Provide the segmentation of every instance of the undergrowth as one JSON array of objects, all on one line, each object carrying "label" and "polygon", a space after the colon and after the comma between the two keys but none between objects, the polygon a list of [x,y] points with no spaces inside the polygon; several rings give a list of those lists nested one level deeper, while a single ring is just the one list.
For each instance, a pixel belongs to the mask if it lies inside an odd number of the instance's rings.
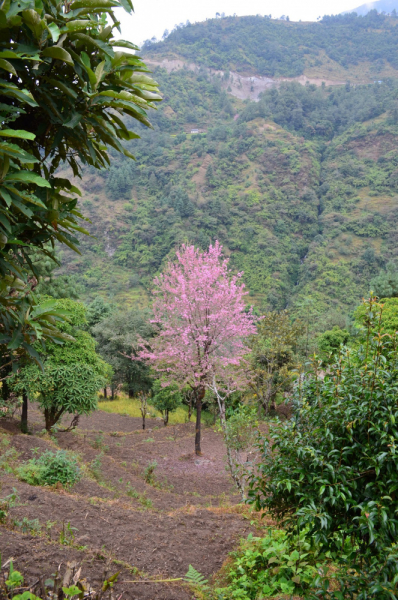
[{"label": "undergrowth", "polygon": [[314,580],[317,576],[321,563],[325,558],[307,541],[303,535],[298,538],[289,536],[284,530],[271,529],[261,538],[250,534],[237,551],[231,554],[233,560],[225,569],[224,577],[227,585],[223,587],[215,587],[211,596],[219,600],[230,600],[231,598],[241,600],[254,600],[265,597],[278,597],[282,594],[290,595],[302,595],[311,587]]},{"label": "undergrowth", "polygon": [[24,463],[16,469],[16,473],[19,478],[31,485],[48,486],[52,486],[59,483],[66,487],[70,487],[81,479],[82,473],[76,458],[72,453],[62,450],[54,452],[47,450],[42,455],[37,458],[35,457]]}]

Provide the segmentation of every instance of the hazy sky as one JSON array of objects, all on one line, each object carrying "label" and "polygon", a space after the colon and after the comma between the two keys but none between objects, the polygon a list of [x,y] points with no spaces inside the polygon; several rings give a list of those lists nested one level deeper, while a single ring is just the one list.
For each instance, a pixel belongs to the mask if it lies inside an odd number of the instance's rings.
[{"label": "hazy sky", "polygon": [[294,21],[303,20],[314,21],[320,16],[327,14],[337,14],[343,11],[353,9],[364,3],[365,0],[220,0],[133,0],[135,12],[132,17],[120,12],[118,16],[122,22],[122,31],[123,37],[139,45],[145,40],[154,36],[160,39],[166,29],[171,30],[175,25],[188,20],[192,23],[215,17],[216,12],[233,15],[271,14],[273,18],[278,18],[282,15],[287,15]]}]

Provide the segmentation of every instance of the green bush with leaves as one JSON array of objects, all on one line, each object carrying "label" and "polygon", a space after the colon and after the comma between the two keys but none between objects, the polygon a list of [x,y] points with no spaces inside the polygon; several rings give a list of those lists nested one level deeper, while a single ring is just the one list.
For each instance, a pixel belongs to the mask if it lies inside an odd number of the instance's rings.
[{"label": "green bush with leaves", "polygon": [[325,360],[329,358],[329,356],[337,352],[341,346],[347,344],[350,336],[348,331],[337,326],[336,326],[331,330],[326,331],[320,335],[317,340],[318,346],[319,351],[321,355]]},{"label": "green bush with leaves", "polygon": [[60,483],[66,487],[72,486],[80,480],[82,476],[81,470],[75,457],[66,451],[60,450],[55,453],[51,451],[47,450],[38,458],[33,458],[20,466],[17,470],[17,474],[19,478],[31,485],[46,486],[52,486]]},{"label": "green bush with leaves", "polygon": [[[355,348],[345,350],[336,363],[331,364],[324,378],[320,376],[318,360],[297,386],[295,393],[295,416],[289,422],[273,427],[260,444],[261,462],[258,473],[251,476],[249,497],[257,509],[266,509],[279,518],[283,517],[292,532],[306,527],[314,542],[333,552],[336,558],[347,558],[348,566],[369,565],[385,554],[385,549],[395,544],[398,527],[397,506],[398,475],[397,432],[398,412],[397,402],[398,366],[397,336],[383,333],[382,307],[372,298],[364,303],[367,328],[362,342]],[[346,549],[348,539],[351,547]]]},{"label": "green bush with leaves", "polygon": [[44,413],[46,429],[50,430],[60,419],[64,413],[88,414],[97,407],[98,392],[111,377],[112,369],[96,352],[96,342],[87,331],[81,330],[86,324],[86,308],[82,303],[69,299],[55,300],[55,308],[68,312],[68,321],[59,326],[68,338],[62,346],[51,342],[47,344],[46,353],[41,356],[44,368],[31,364],[23,368],[10,378],[10,385],[17,394],[28,394],[32,400],[36,399]]},{"label": "green bush with leaves", "polygon": [[237,552],[232,553],[233,563],[227,567],[226,576],[229,584],[227,588],[216,588],[216,597],[222,600],[228,600],[232,598],[239,600],[254,600],[279,594],[298,595],[304,593],[309,588],[317,574],[317,557],[310,545],[303,535],[298,539],[290,538],[285,531],[274,529],[261,538],[250,535]]},{"label": "green bush with leaves", "polygon": [[177,385],[173,384],[163,386],[161,380],[156,380],[153,385],[153,392],[148,403],[162,413],[164,424],[167,427],[169,419],[169,414],[177,409],[182,403],[182,396]]}]

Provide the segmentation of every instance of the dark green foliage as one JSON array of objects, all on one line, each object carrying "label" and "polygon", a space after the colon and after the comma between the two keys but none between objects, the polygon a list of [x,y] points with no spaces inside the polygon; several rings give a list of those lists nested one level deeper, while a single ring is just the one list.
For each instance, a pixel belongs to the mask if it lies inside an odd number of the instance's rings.
[{"label": "dark green foliage", "polygon": [[149,404],[162,413],[165,426],[167,425],[169,420],[169,414],[177,409],[182,403],[182,396],[177,385],[173,385],[171,384],[163,387],[161,380],[157,380],[153,383],[152,390],[152,394],[149,400]]},{"label": "dark green foliage", "polygon": [[345,350],[322,378],[316,360],[313,368],[297,386],[295,397],[295,416],[289,422],[275,426],[261,443],[261,465],[259,473],[252,476],[250,496],[257,509],[266,508],[278,517],[287,516],[291,530],[306,528],[315,542],[336,553],[336,558],[349,557],[349,565],[366,564],[371,565],[374,558],[383,554],[396,540],[398,523],[397,516],[398,463],[396,449],[398,411],[396,401],[398,378],[398,356],[396,335],[384,335],[380,317],[380,306],[371,299],[365,303],[367,328],[363,342],[357,348]]},{"label": "dark green foliage", "polygon": [[[294,317],[302,315],[301,303],[310,298],[312,306],[308,329],[312,342],[306,345],[307,356],[315,349],[315,336],[336,326],[346,328],[347,317],[369,290],[369,283],[389,261],[395,261],[398,246],[397,127],[398,86],[395,79],[371,77],[369,85],[302,86],[297,82],[286,82],[265,92],[258,102],[242,101],[227,92],[231,72],[216,76],[204,68],[195,72],[185,69],[169,72],[157,67],[154,72],[165,97],[153,119],[154,130],[143,131],[141,139],[134,143],[136,163],[114,156],[112,172],[128,167],[133,182],[128,202],[110,200],[103,205],[93,201],[92,209],[101,221],[101,226],[92,228],[98,240],[83,240],[84,260],[74,260],[72,267],[88,296],[96,292],[123,306],[139,301],[145,306],[152,279],[183,241],[204,248],[217,239],[222,243],[233,270],[241,271],[250,296],[247,301],[256,305],[261,312],[288,309]],[[322,24],[270,22],[282,44],[285,31],[324,31],[324,44],[329,34],[336,40],[354,31],[353,46],[371,34],[385,48],[381,33],[371,23],[350,18]],[[247,18],[217,21],[212,43],[219,53],[232,35],[241,36],[247,52]],[[160,48],[170,47],[170,54],[151,54],[157,62],[160,58],[185,54],[173,40],[186,31],[201,31],[196,45],[207,44],[206,32],[212,21],[173,33]],[[390,30],[391,20],[376,17],[374,23]],[[321,77],[329,78],[326,61],[319,69]],[[342,80],[356,75],[354,70],[341,74]],[[189,135],[190,128],[197,127],[202,133]],[[289,60],[290,53],[284,53],[279,60]],[[87,168],[84,179],[90,181],[91,173]],[[306,46],[311,60],[312,45]],[[260,24],[267,20],[252,18]]]},{"label": "dark green foliage", "polygon": [[298,360],[297,353],[299,340],[304,332],[304,324],[299,320],[292,322],[291,315],[286,311],[270,312],[263,314],[257,326],[257,334],[251,338],[250,343],[251,352],[250,357],[249,371],[250,375],[249,384],[257,401],[266,415],[271,408],[275,409],[276,395],[291,391]]},{"label": "dark green foliage", "polygon": [[115,385],[122,384],[126,385],[130,398],[142,390],[148,391],[151,387],[153,380],[148,367],[140,361],[130,359],[140,338],[147,339],[153,335],[153,329],[150,323],[150,313],[146,310],[131,310],[123,312],[119,311],[113,313],[99,322],[92,328],[92,332],[98,344],[98,350],[101,355],[112,368],[114,373],[112,381]]},{"label": "dark green foliage", "polygon": [[66,487],[73,485],[81,479],[82,474],[76,459],[69,453],[61,449],[55,453],[51,451],[47,450],[38,458],[34,458],[21,465],[17,471],[18,477],[31,485],[51,486],[60,483]]},{"label": "dark green foliage", "polygon": [[227,588],[216,588],[216,597],[220,600],[228,600],[233,597],[242,600],[255,600],[262,597],[277,597],[281,594],[301,596],[309,587],[317,573],[316,564],[318,558],[303,534],[299,539],[289,538],[285,531],[274,529],[261,538],[249,535],[247,541],[242,544],[240,549],[232,554],[234,561],[228,565],[226,572],[227,578],[229,584]]},{"label": "dark green foliage", "polygon": [[[397,597],[398,555],[395,545],[390,548],[382,549],[377,556],[367,556],[363,557],[358,553],[353,562],[342,560],[343,564],[337,573],[328,573],[328,567],[324,568],[325,575],[315,579],[311,592],[306,596],[310,600],[340,600],[344,599],[367,600],[392,600]],[[337,580],[337,584],[333,580]]]},{"label": "dark green foliage", "polygon": [[[58,167],[62,164],[69,165],[76,177],[85,163],[100,170],[110,164],[107,148],[132,156],[121,142],[137,138],[119,117],[129,115],[131,121],[149,125],[145,109],[153,107],[153,102],[159,100],[156,83],[144,73],[147,69],[139,57],[122,49],[137,49],[132,43],[114,39],[114,28],[118,26],[112,9],[118,7],[132,12],[132,2],[72,2],[66,7],[61,3],[5,0],[0,9],[1,93],[0,169],[1,173],[0,198],[0,351],[6,357],[5,364],[27,354],[34,360],[39,360],[32,346],[35,339],[50,340],[57,337],[56,324],[50,310],[38,314],[36,298],[33,294],[35,270],[29,254],[36,249],[52,259],[55,241],[77,251],[77,232],[86,233],[79,223],[82,216],[77,209],[77,196],[81,193],[71,183],[69,178],[59,176]],[[108,26],[108,18],[114,25]]]},{"label": "dark green foliage", "polygon": [[111,368],[96,352],[96,343],[90,334],[82,329],[86,324],[86,308],[82,303],[69,299],[61,299],[54,302],[57,309],[67,311],[69,322],[61,325],[62,331],[69,336],[62,346],[49,342],[42,358],[44,369],[34,365],[29,365],[21,369],[19,373],[14,374],[10,380],[11,388],[18,394],[27,393],[31,399],[36,397],[45,415],[46,427],[49,431],[55,425],[64,413],[87,414],[96,408],[97,402],[97,393],[105,384],[111,375]]},{"label": "dark green foliage", "polygon": [[371,290],[380,298],[385,298],[398,297],[398,271],[394,263],[388,263],[386,269],[380,272],[380,274],[371,280],[370,285]]},{"label": "dark green foliage", "polygon": [[[304,86],[297,82],[289,83],[282,83],[279,88],[273,88],[263,93],[260,102],[255,104],[250,103],[240,116],[239,122],[246,122],[258,117],[270,117],[277,123],[290,130],[299,132],[309,138],[319,137],[329,139],[344,131],[356,122],[363,122],[378,116],[395,105],[397,92],[396,84],[391,80],[381,84],[362,86],[337,86],[331,89],[319,88],[313,84]],[[350,175],[358,175],[358,167],[352,166],[346,166],[346,172]]]},{"label": "dark green foliage", "polygon": [[350,336],[348,331],[337,326],[334,326],[332,330],[326,331],[318,337],[318,349],[324,359],[335,353],[339,350],[342,345],[346,345],[348,341]]},{"label": "dark green foliage", "polygon": [[90,329],[94,327],[99,323],[110,316],[115,307],[105,301],[102,296],[97,296],[87,307],[87,311],[86,316],[87,320],[87,324]]},{"label": "dark green foliage", "polygon": [[357,308],[354,313],[355,324],[359,329],[359,336],[363,341],[366,336],[366,332],[369,325],[373,327],[375,319],[378,319],[384,332],[394,335],[398,330],[398,298],[388,298],[380,300],[374,304],[374,313],[370,320],[366,306],[362,305]]},{"label": "dark green foliage", "polygon": [[354,14],[324,18],[320,23],[295,23],[278,20],[272,20],[266,16],[228,17],[221,19],[210,19],[203,22],[176,28],[164,41],[155,43],[148,41],[144,44],[144,51],[152,56],[176,54],[191,62],[215,69],[255,73],[272,77],[288,76],[293,77],[302,74],[309,56],[318,60],[320,52],[325,52],[327,57],[345,67],[367,61],[375,61],[381,58],[397,68],[397,51],[396,20],[392,21],[373,10],[365,17],[358,17]]}]

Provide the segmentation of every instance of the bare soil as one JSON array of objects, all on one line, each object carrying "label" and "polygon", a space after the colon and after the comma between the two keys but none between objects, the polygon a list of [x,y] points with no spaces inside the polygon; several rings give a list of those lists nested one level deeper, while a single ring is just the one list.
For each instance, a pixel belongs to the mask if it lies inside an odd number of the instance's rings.
[{"label": "bare soil", "polygon": [[[248,518],[248,509],[239,504],[239,498],[225,469],[225,449],[221,435],[211,428],[203,429],[203,457],[193,455],[194,439],[194,424],[190,423],[166,427],[154,419],[147,419],[147,429],[142,432],[140,419],[97,411],[90,416],[81,418],[77,429],[72,432],[59,432],[51,438],[43,432],[43,421],[40,413],[31,405],[28,412],[31,435],[21,435],[17,421],[1,419],[0,426],[3,442],[0,452],[8,454],[9,472],[0,469],[2,499],[16,488],[19,498],[17,505],[11,509],[6,523],[0,527],[0,545],[3,563],[13,556],[16,568],[22,571],[28,583],[32,583],[41,575],[50,576],[61,563],[77,559],[83,566],[83,573],[94,587],[101,581],[106,562],[111,558],[113,572],[121,571],[117,588],[118,596],[123,592],[122,600],[187,600],[193,597],[187,585],[180,581],[172,583],[130,583],[138,580],[179,578],[185,575],[190,564],[208,578],[216,573],[238,541],[253,529]],[[84,469],[84,477],[70,489],[31,486],[18,480],[12,471],[19,462],[31,459],[33,449],[38,455],[47,449],[57,450],[61,448],[76,452]],[[18,524],[24,517],[30,520],[39,519],[41,533],[23,532]],[[145,482],[145,469],[156,460],[153,483]],[[67,530],[66,540],[62,543],[61,531]]]}]

